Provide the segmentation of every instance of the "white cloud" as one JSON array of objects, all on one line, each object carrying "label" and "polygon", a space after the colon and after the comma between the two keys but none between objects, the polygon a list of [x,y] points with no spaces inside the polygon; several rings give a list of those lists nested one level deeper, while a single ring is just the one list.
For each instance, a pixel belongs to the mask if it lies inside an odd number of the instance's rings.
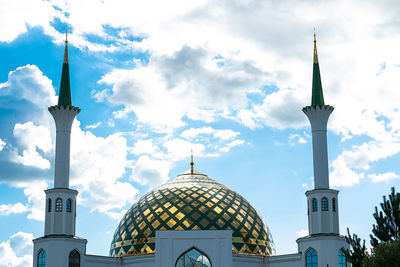
[{"label": "white cloud", "polygon": [[233,139],[241,133],[234,131],[230,129],[222,129],[224,130],[214,129],[208,125],[207,127],[197,128],[191,128],[183,131],[180,136],[186,139],[193,139],[201,135],[211,135],[215,138],[218,138],[222,140],[226,140]]},{"label": "white cloud", "polygon": [[17,188],[21,188],[24,190],[24,194],[28,199],[28,204],[26,206],[28,213],[27,218],[33,220],[44,221],[44,217],[45,197],[44,190],[48,188],[48,184],[43,181],[39,181],[35,181],[21,182],[15,182],[11,184]]},{"label": "white cloud", "polygon": [[32,242],[33,238],[33,235],[29,233],[19,232],[9,237],[8,241],[4,241],[0,243],[0,256],[1,260],[0,262],[0,266],[9,267],[21,267],[32,266],[32,252],[33,246]]},{"label": "white cloud", "polygon": [[163,143],[163,147],[167,149],[167,156],[169,160],[176,161],[185,159],[189,159],[191,154],[191,150],[193,150],[194,155],[197,156],[202,156],[205,150],[205,146],[202,144],[196,143],[192,143],[188,141],[178,138],[174,138]]},{"label": "white cloud", "polygon": [[14,214],[23,213],[27,212],[28,208],[24,205],[21,203],[19,202],[15,204],[1,204],[0,207],[0,215],[7,215]]},{"label": "white cloud", "polygon": [[50,25],[50,20],[51,22],[57,13],[52,6],[51,2],[38,0],[17,0],[13,1],[0,1],[0,17],[2,17],[0,24],[0,41],[5,42],[11,42],[21,34],[27,32],[27,27],[41,26],[47,34],[51,34],[55,30]]},{"label": "white cloud", "polygon": [[[19,176],[14,179],[8,179],[7,173],[3,173],[1,178],[10,181],[11,185],[23,189],[28,201],[28,219],[44,220],[44,201],[45,195],[42,191],[48,187],[46,180],[53,181],[53,173],[49,171],[54,159],[55,130],[53,118],[47,111],[47,107],[56,103],[55,91],[50,81],[36,66],[26,65],[9,73],[7,82],[0,84],[0,94],[6,103],[10,101],[15,114],[22,114],[12,118],[15,127],[6,140],[13,140],[6,145],[10,148],[8,161],[15,162],[22,164],[18,171],[23,174],[28,171],[32,174],[32,167],[43,172],[28,180]],[[79,204],[85,205],[101,212],[118,212],[128,203],[132,202],[139,191],[129,183],[119,181],[124,175],[131,163],[127,159],[128,148],[126,138],[117,133],[104,137],[99,137],[88,131],[83,131],[77,119],[73,125],[71,140],[71,185],[78,188],[80,192]],[[0,108],[10,109],[8,105],[3,107],[0,102]]]},{"label": "white cloud", "polygon": [[97,123],[90,125],[85,126],[85,129],[95,129],[101,126],[102,124],[102,122],[97,122]]},{"label": "white cloud", "polygon": [[211,127],[207,126],[209,127],[195,128],[191,128],[183,131],[180,136],[186,139],[192,139],[200,135],[209,135],[215,133],[215,130]]},{"label": "white cloud", "polygon": [[50,162],[42,155],[52,151],[52,141],[50,132],[48,128],[44,126],[38,125],[34,125],[31,121],[23,124],[17,123],[15,124],[13,134],[17,141],[17,143],[22,151],[22,156],[18,153],[13,160],[14,161],[21,164],[26,166],[30,166],[42,169],[50,169]]},{"label": "white cloud", "polygon": [[303,144],[307,143],[307,140],[303,137],[298,134],[289,134],[289,144],[292,145],[299,144]]},{"label": "white cloud", "polygon": [[[57,100],[51,80],[44,76],[37,66],[28,64],[28,65],[19,67],[14,70],[9,72],[7,82],[0,84],[0,96],[7,97],[11,96],[15,100],[24,100],[34,104],[34,110],[28,105],[13,108],[24,108],[25,111],[29,107],[32,114],[27,114],[33,117],[37,117],[38,110],[39,112],[48,114],[47,107],[55,104]],[[51,120],[44,120],[41,115],[40,117],[36,119],[46,122]]]},{"label": "white cloud", "polygon": [[243,145],[245,142],[242,140],[238,139],[236,140],[235,140],[229,143],[224,147],[220,149],[223,152],[229,152],[231,148],[234,148],[232,147]]},{"label": "white cloud", "polygon": [[158,146],[153,144],[153,140],[150,139],[144,140],[141,139],[136,142],[131,150],[133,154],[137,155],[146,154],[152,154],[159,150],[159,148]]},{"label": "white cloud", "polygon": [[[232,111],[246,107],[248,103],[247,95],[248,91],[258,88],[267,74],[258,69],[252,62],[231,60],[223,66],[219,66],[214,54],[203,47],[195,47],[184,46],[170,56],[153,54],[148,65],[139,65],[133,70],[122,70],[116,69],[104,76],[99,82],[101,84],[112,85],[112,94],[96,93],[106,97],[111,103],[125,105],[123,112],[124,116],[130,111],[134,112],[139,122],[148,124],[155,128],[166,130],[183,126],[182,117],[186,116],[190,119],[209,122],[221,118],[232,116]],[[115,116],[121,117],[120,111]]]},{"label": "white cloud", "polygon": [[[117,221],[120,221],[125,214],[126,214],[127,210],[128,209],[123,209],[117,212],[113,211],[105,211],[105,214],[109,216],[111,218]],[[111,231],[107,231],[106,234],[111,235]],[[110,233],[107,233],[108,232]]]},{"label": "white cloud", "polygon": [[131,175],[131,179],[141,185],[151,185],[152,188],[160,184],[165,183],[168,179],[168,175],[171,164],[169,161],[163,160],[154,160],[147,156],[140,156],[136,163]]},{"label": "white cloud", "polygon": [[400,175],[397,174],[393,172],[385,172],[387,173],[377,174],[374,173],[367,176],[371,179],[372,179],[372,182],[375,183],[381,182],[388,181],[395,179],[399,179],[400,177]]},{"label": "white cloud", "polygon": [[119,133],[115,133],[104,138],[96,136],[89,131],[83,131],[81,130],[79,121],[75,121],[73,125],[71,140],[71,185],[78,187],[81,194],[80,204],[90,207],[93,210],[97,210],[101,212],[109,212],[115,209],[121,210],[126,204],[132,202],[139,191],[130,184],[119,180],[125,173],[130,164],[127,158],[128,147],[126,138]]},{"label": "white cloud", "polygon": [[2,151],[6,145],[6,142],[4,141],[0,138],[0,151]]},{"label": "white cloud", "polygon": [[297,238],[299,238],[307,236],[309,234],[307,229],[301,229],[297,231],[296,230],[296,234]]},{"label": "white cloud", "polygon": [[370,163],[383,159],[398,153],[400,150],[400,143],[379,143],[372,141],[358,146],[353,146],[351,150],[344,150],[331,164],[332,171],[331,169],[330,177],[331,185],[336,186],[351,186],[359,183],[359,181],[365,177],[365,172],[370,169]]},{"label": "white cloud", "polygon": [[224,130],[216,130],[214,134],[215,139],[216,138],[219,138],[223,140],[226,140],[233,139],[240,134],[238,133],[240,132],[236,132],[232,130],[228,129]]}]

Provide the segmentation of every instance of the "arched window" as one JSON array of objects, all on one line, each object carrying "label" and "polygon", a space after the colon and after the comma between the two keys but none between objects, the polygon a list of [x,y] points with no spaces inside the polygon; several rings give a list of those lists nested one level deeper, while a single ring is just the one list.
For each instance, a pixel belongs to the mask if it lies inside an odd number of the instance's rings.
[{"label": "arched window", "polygon": [[211,267],[211,264],[209,258],[204,254],[194,248],[191,249],[180,256],[177,261],[175,267],[195,267],[199,266],[204,267]]},{"label": "arched window", "polygon": [[62,212],[62,200],[61,198],[57,198],[56,202],[56,206],[55,211],[58,212]]},{"label": "arched window", "polygon": [[311,248],[307,251],[306,256],[306,267],[318,267],[318,263],[317,252],[312,248]]},{"label": "arched window", "polygon": [[332,200],[332,211],[336,212],[336,200],[334,197]]},{"label": "arched window", "polygon": [[50,212],[51,212],[52,208],[52,206],[51,208],[52,202],[50,198],[48,200],[47,207],[47,211]]},{"label": "arched window", "polygon": [[38,254],[37,262],[37,266],[40,267],[46,267],[46,252],[42,249],[41,249]]},{"label": "arched window", "polygon": [[313,198],[312,201],[312,208],[313,212],[316,212],[318,209],[318,204],[317,199]]},{"label": "arched window", "polygon": [[321,210],[324,211],[328,211],[328,199],[324,197],[323,199],[322,197],[321,204]]},{"label": "arched window", "polygon": [[342,249],[340,249],[338,253],[338,259],[339,267],[346,267],[347,265],[346,258],[344,253]]},{"label": "arched window", "polygon": [[79,252],[75,249],[71,251],[69,255],[69,263],[68,267],[80,267],[80,256]]},{"label": "arched window", "polygon": [[66,212],[71,212],[72,200],[70,199],[68,199],[66,203]]}]

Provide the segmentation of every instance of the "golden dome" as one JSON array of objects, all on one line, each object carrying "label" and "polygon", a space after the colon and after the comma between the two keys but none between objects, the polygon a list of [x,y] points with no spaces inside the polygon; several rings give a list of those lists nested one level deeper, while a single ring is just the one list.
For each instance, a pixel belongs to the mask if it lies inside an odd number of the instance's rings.
[{"label": "golden dome", "polygon": [[276,254],[272,236],[257,211],[251,206],[249,202],[237,193],[205,175],[194,170],[190,170],[173,179],[167,183],[149,192],[139,199],[126,213],[116,229],[110,249],[110,256],[116,257],[134,255],[151,254],[155,253],[155,232],[161,230],[232,230],[232,252],[236,254],[247,254],[269,256]]}]

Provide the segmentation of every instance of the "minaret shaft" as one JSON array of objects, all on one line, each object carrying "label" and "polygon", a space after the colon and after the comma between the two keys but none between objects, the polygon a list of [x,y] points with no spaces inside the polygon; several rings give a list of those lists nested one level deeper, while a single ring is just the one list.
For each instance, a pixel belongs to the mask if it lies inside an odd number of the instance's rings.
[{"label": "minaret shaft", "polygon": [[69,188],[69,181],[70,159],[70,140],[72,124],[74,119],[80,110],[78,108],[70,106],[69,107],[59,106],[54,106],[49,108],[49,112],[53,115],[55,121],[56,127],[56,146],[55,165],[54,188]]},{"label": "minaret shaft", "polygon": [[314,177],[315,188],[329,188],[329,174],[328,167],[327,144],[327,139],[326,130],[324,131],[318,131],[312,132],[313,154]]},{"label": "minaret shaft", "polygon": [[314,185],[315,189],[329,189],[329,171],[328,164],[327,141],[327,124],[329,117],[333,110],[333,106],[325,105],[321,107],[317,106],[316,107],[308,106],[302,109],[307,116],[310,122],[312,131],[313,162],[314,172]]},{"label": "minaret shaft", "polygon": [[65,132],[57,131],[56,138],[56,148],[55,167],[55,171],[54,188],[69,188],[69,180],[70,158],[70,132]]}]

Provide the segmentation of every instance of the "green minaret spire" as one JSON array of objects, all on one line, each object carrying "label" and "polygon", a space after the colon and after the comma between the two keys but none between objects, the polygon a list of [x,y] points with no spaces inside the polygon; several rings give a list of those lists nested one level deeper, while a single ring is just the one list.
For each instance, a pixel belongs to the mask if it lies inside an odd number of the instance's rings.
[{"label": "green minaret spire", "polygon": [[68,48],[67,31],[66,33],[65,48],[63,64],[62,70],[62,74],[59,92],[58,105],[68,106],[72,106],[71,99],[70,78],[69,73],[68,52]]},{"label": "green minaret spire", "polygon": [[320,74],[318,58],[317,52],[316,39],[316,35],[314,31],[314,51],[313,68],[313,72],[312,91],[312,95],[311,106],[314,107],[319,106],[323,106],[324,104],[324,100],[322,87]]}]

